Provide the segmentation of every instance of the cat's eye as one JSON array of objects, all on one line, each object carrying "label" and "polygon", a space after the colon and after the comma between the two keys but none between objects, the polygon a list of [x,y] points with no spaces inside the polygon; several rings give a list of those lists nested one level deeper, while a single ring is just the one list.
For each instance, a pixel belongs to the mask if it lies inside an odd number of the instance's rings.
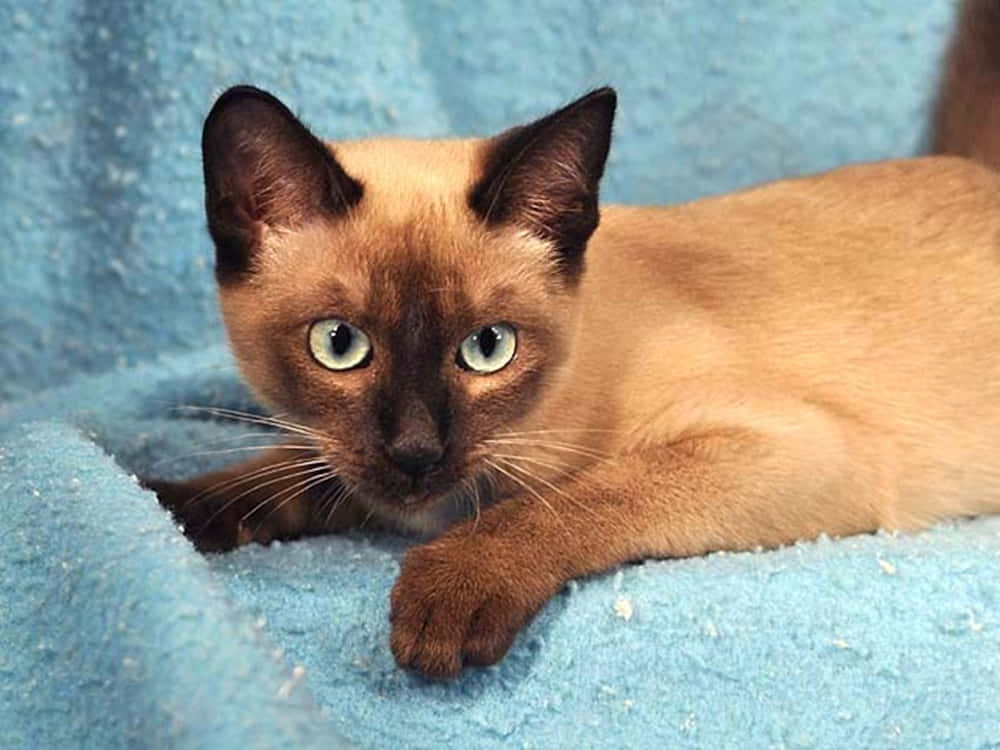
[{"label": "cat's eye", "polygon": [[516,331],[511,325],[504,323],[497,323],[477,330],[468,336],[461,343],[455,359],[461,367],[482,374],[489,374],[499,371],[513,360],[516,350]]},{"label": "cat's eye", "polygon": [[342,371],[366,366],[371,359],[372,347],[368,336],[358,328],[342,320],[330,318],[316,321],[311,326],[309,332],[309,346],[314,359],[329,370]]}]

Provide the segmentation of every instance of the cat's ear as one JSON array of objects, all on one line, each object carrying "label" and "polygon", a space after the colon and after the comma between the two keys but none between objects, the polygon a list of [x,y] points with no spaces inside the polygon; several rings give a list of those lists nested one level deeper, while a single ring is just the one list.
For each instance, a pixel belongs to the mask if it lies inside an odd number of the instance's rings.
[{"label": "cat's ear", "polygon": [[571,275],[579,270],[586,244],[599,222],[598,196],[599,185],[609,150],[616,100],[615,90],[602,87],[535,122],[506,131],[487,143],[482,175],[469,194],[470,208],[487,224],[515,224],[552,243],[563,269]]},{"label": "cat's ear", "polygon": [[259,247],[264,227],[294,227],[320,215],[339,216],[362,198],[362,185],[345,172],[329,149],[300,122],[285,105],[267,92],[248,86],[238,86],[229,89],[218,98],[205,122],[202,139],[206,208],[209,230],[216,247],[216,273],[221,281],[247,271]]}]

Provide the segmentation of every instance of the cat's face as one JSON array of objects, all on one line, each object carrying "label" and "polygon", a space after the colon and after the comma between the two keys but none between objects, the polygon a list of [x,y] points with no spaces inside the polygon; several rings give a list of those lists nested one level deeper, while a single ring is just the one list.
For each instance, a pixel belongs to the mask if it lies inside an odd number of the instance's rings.
[{"label": "cat's face", "polygon": [[337,145],[335,160],[285,109],[262,93],[243,89],[223,95],[206,124],[205,151],[208,216],[216,244],[221,303],[233,348],[247,382],[268,406],[316,432],[319,451],[348,486],[385,515],[407,518],[468,493],[491,471],[490,439],[518,429],[558,384],[560,367],[571,347],[584,246],[597,221],[596,192],[610,133],[613,93],[595,94],[543,121],[487,141],[369,141]]}]

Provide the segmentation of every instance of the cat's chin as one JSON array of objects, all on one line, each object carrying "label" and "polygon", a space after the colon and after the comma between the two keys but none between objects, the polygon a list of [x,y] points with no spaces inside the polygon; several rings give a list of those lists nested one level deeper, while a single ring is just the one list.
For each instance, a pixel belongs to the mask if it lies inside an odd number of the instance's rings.
[{"label": "cat's chin", "polygon": [[428,496],[406,503],[402,500],[373,502],[369,505],[374,515],[381,519],[389,527],[405,534],[420,537],[428,537],[438,534],[458,519],[448,503],[439,497]]},{"label": "cat's chin", "polygon": [[[384,495],[369,495],[369,501],[365,504],[378,516],[392,525],[407,533],[425,536],[439,533],[452,524],[475,515],[475,505],[460,482],[451,487],[437,491],[422,489],[388,498]],[[485,495],[480,497],[483,504],[489,501]]]},{"label": "cat's chin", "polygon": [[442,491],[417,490],[400,496],[388,502],[396,513],[403,516],[434,514],[437,510],[455,505],[452,501],[457,490],[449,489]]}]

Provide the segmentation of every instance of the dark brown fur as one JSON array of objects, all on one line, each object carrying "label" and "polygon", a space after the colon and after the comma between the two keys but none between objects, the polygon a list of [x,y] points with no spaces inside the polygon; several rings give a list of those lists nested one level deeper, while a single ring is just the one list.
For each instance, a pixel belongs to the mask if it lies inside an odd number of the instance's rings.
[{"label": "dark brown fur", "polygon": [[[580,273],[586,244],[599,222],[599,183],[610,148],[611,126],[616,106],[616,94],[611,88],[602,88],[531,124],[514,128],[494,138],[487,151],[482,176],[469,193],[469,205],[489,226],[520,220],[542,239],[551,242],[557,251],[561,268],[573,279]],[[566,169],[552,168],[545,161],[571,163]]]},{"label": "dark brown fur", "polygon": [[965,0],[961,4],[955,33],[948,50],[933,122],[932,152],[968,157],[1000,169],[1000,0]]},{"label": "dark brown fur", "polygon": [[[220,284],[248,271],[260,240],[255,230],[258,222],[296,226],[320,214],[339,216],[359,202],[363,193],[362,184],[347,175],[321,141],[311,134],[278,99],[254,87],[239,86],[229,90],[219,97],[206,120],[202,138],[206,210],[210,232],[216,246],[216,273]],[[271,200],[274,186],[279,181],[286,182],[280,200]]]}]

